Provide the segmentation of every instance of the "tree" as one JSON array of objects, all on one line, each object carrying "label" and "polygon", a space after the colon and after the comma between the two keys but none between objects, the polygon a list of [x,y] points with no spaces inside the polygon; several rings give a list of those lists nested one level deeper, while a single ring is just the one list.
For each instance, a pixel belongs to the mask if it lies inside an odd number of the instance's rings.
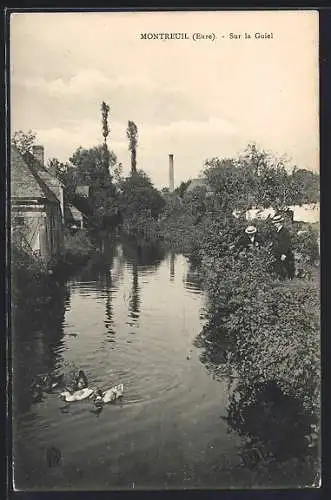
[{"label": "tree", "polygon": [[104,140],[105,144],[107,142],[107,138],[110,132],[108,124],[108,117],[110,109],[109,105],[108,105],[103,101],[101,106],[102,118],[102,127]]},{"label": "tree", "polygon": [[138,130],[136,124],[132,121],[128,121],[128,125],[126,133],[129,140],[129,150],[131,153],[131,171],[132,173],[136,172],[137,168],[136,161],[136,154],[138,142]]},{"label": "tree", "polygon": [[[93,216],[90,220],[93,225],[97,227],[102,227],[106,224],[106,220],[113,217],[118,214],[118,208],[117,193],[110,174],[109,169],[105,169],[104,160],[104,145],[100,145],[89,149],[85,149],[80,146],[70,158],[70,162],[76,167],[77,184],[84,184],[90,186],[90,197],[89,201],[93,211]],[[113,152],[109,152],[109,165],[115,165],[117,160],[116,156]]]},{"label": "tree", "polygon": [[101,106],[102,120],[102,134],[104,139],[103,148],[102,153],[103,151],[103,157],[102,159],[103,167],[105,171],[109,171],[109,163],[110,159],[109,152],[107,144],[107,138],[110,132],[108,122],[108,117],[110,109],[109,105],[108,105],[103,101]]},{"label": "tree", "polygon": [[214,199],[219,210],[229,212],[235,209],[245,210],[254,206],[266,208],[271,206],[278,210],[286,208],[290,205],[296,203],[298,199],[302,199],[303,195],[300,189],[300,176],[295,174],[294,178],[288,172],[286,168],[287,159],[283,156],[279,158],[251,144],[246,149],[238,159],[232,158],[214,158],[206,162],[204,174],[214,193]]},{"label": "tree", "polygon": [[17,131],[15,131],[11,141],[12,145],[16,146],[20,153],[24,154],[28,152],[32,153],[32,147],[35,143],[36,137],[36,133],[31,130],[30,130],[26,133],[21,130]]},{"label": "tree", "polygon": [[[81,184],[92,185],[96,183],[107,185],[111,183],[111,177],[109,171],[104,168],[104,150],[102,145],[87,149],[80,147],[73,153],[69,160],[71,164],[77,168],[77,173],[78,183]],[[115,165],[117,160],[115,153],[111,151],[109,154],[109,166],[111,167]]]},{"label": "tree", "polygon": [[207,183],[212,188],[215,205],[221,211],[229,214],[235,209],[247,209],[252,195],[249,180],[248,172],[233,159],[229,158],[222,159],[216,158],[206,161],[204,173]]},{"label": "tree", "polygon": [[47,164],[47,168],[50,173],[58,178],[65,187],[68,195],[70,196],[74,194],[78,183],[77,172],[77,168],[69,163],[67,162],[64,163],[55,158],[53,158],[48,160]]},{"label": "tree", "polygon": [[191,215],[198,216],[202,216],[206,211],[206,196],[207,190],[206,186],[197,186],[189,192],[185,192],[184,197],[184,203],[185,207]]},{"label": "tree", "polygon": [[164,207],[165,203],[164,199],[157,189],[153,185],[147,174],[142,171],[138,171],[133,173],[123,181],[120,186],[122,192],[121,201],[121,206],[124,217],[129,218],[141,214],[144,218],[146,212],[150,213],[151,217],[156,218]]},{"label": "tree", "polygon": [[187,189],[191,183],[191,181],[190,179],[186,181],[182,181],[179,186],[175,189],[175,192],[182,198],[184,195]]},{"label": "tree", "polygon": [[123,167],[122,163],[115,163],[113,167],[113,177],[115,184],[120,184],[123,180]]},{"label": "tree", "polygon": [[320,197],[320,182],[319,175],[311,171],[304,169],[297,169],[295,168],[292,173],[291,179],[293,192],[294,192],[294,204],[315,203],[319,201]]}]

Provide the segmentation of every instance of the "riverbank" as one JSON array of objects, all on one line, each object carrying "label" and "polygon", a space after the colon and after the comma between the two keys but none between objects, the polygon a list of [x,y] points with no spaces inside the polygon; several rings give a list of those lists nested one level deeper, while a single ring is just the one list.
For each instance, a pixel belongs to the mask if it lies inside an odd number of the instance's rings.
[{"label": "riverbank", "polygon": [[[296,256],[297,276],[294,280],[281,281],[273,272],[273,257],[267,246],[237,257],[232,250],[237,238],[243,231],[248,222],[231,217],[225,218],[216,213],[211,217],[207,214],[196,218],[190,217],[190,230],[181,231],[181,224],[167,224],[168,240],[177,240],[177,245],[183,249],[202,277],[208,299],[205,311],[206,322],[198,343],[204,347],[203,361],[215,378],[227,376],[231,389],[227,420],[230,427],[247,439],[247,453],[253,469],[257,467],[260,473],[253,475],[259,485],[272,484],[280,476],[289,487],[304,481],[306,486],[312,485],[318,476],[320,447],[319,437],[320,421],[320,287],[316,227],[301,224],[300,233],[293,233],[292,239]],[[271,225],[263,221],[255,221],[257,228],[266,241],[270,240]],[[183,214],[181,220],[188,219],[188,215]],[[288,465],[291,472],[283,473]]]},{"label": "riverbank", "polygon": [[67,230],[64,236],[64,248],[62,253],[55,259],[46,265],[40,258],[32,254],[23,248],[15,245],[12,246],[11,257],[11,297],[12,313],[25,314],[25,312],[33,310],[37,312],[51,304],[59,286],[64,283],[70,276],[87,263],[89,259],[98,254],[98,250],[92,243],[86,231],[81,231],[74,233]]}]

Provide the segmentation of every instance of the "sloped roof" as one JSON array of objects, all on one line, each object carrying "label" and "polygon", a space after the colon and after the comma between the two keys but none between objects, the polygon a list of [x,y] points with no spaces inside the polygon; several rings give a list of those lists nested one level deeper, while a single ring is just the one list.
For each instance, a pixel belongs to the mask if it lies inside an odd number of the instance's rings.
[{"label": "sloped roof", "polygon": [[69,207],[71,214],[74,219],[80,219],[84,217],[84,214],[78,209],[75,206],[71,205]]},{"label": "sloped roof", "polygon": [[29,153],[23,156],[14,145],[11,148],[11,198],[45,198],[52,202],[59,201],[58,193],[53,192],[59,184],[55,182],[54,178],[48,174],[47,170]]},{"label": "sloped roof", "polygon": [[15,146],[11,146],[11,197],[30,198],[40,198],[45,196],[44,192],[34,176],[30,170],[27,164],[24,159]]},{"label": "sloped roof", "polygon": [[43,164],[38,161],[31,153],[27,153],[23,156],[31,170],[34,170],[35,174],[47,185],[59,200],[61,196],[62,185],[58,178],[53,175],[47,170]]},{"label": "sloped roof", "polygon": [[206,180],[202,178],[195,178],[197,179],[192,179],[186,190],[188,192],[192,191],[193,190],[198,187],[204,187],[208,188],[208,185]]}]

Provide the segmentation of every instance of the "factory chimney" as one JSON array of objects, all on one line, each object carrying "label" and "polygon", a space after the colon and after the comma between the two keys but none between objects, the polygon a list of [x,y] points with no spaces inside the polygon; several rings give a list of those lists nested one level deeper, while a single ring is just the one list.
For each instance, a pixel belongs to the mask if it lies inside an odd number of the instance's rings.
[{"label": "factory chimney", "polygon": [[169,154],[169,191],[172,192],[174,191],[174,173],[173,156],[174,156],[173,154]]}]

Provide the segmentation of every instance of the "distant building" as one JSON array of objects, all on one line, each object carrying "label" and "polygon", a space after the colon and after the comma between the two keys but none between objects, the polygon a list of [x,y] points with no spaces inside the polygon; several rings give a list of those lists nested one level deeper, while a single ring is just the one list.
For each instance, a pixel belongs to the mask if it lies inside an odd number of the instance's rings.
[{"label": "distant building", "polygon": [[[287,210],[283,212],[285,216],[287,211],[288,212],[292,213],[294,222],[299,222],[314,223],[319,222],[320,214],[320,203],[310,203],[312,204],[295,205],[289,206]],[[246,211],[245,216],[247,221],[251,221],[257,219],[265,220],[274,216],[276,212],[275,208],[270,207],[266,209],[260,208],[261,209],[253,208]]]},{"label": "distant building", "polygon": [[293,219],[294,221],[310,223],[318,223],[320,219],[320,202],[316,203],[304,204],[300,206],[296,205],[290,206],[289,209],[293,211],[294,217]]},{"label": "distant building", "polygon": [[85,214],[84,214],[77,208],[73,205],[68,205],[67,208],[67,225],[72,229],[82,229],[86,226],[87,218]]},{"label": "distant building", "polygon": [[186,189],[186,191],[187,193],[192,191],[197,188],[206,188],[207,194],[208,195],[212,194],[212,189],[208,183],[206,179],[202,178],[191,179],[190,183]]},{"label": "distant building", "polygon": [[12,242],[20,245],[33,254],[40,257],[43,262],[48,263],[60,253],[63,247],[64,215],[64,204],[63,187],[58,179],[51,175],[43,165],[43,146],[34,147],[33,154],[27,153],[23,156],[14,145],[11,150],[11,226]]}]

